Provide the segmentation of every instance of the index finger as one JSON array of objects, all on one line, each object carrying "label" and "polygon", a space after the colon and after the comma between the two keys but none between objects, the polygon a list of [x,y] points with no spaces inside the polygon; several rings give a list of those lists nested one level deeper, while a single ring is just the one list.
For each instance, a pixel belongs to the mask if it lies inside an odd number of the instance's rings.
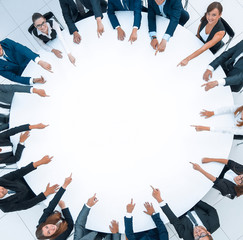
[{"label": "index finger", "polygon": [[204,84],[200,86],[203,87],[207,85],[207,83],[204,83]]},{"label": "index finger", "polygon": [[72,172],[69,177],[71,178],[72,176]]},{"label": "index finger", "polygon": [[177,66],[177,67],[181,65],[181,61]]},{"label": "index finger", "polygon": [[191,162],[188,163],[191,163],[193,165],[195,164]]},{"label": "index finger", "polygon": [[49,158],[50,160],[54,157],[53,156]]},{"label": "index finger", "polygon": [[195,125],[189,125],[192,127],[198,127]]},{"label": "index finger", "polygon": [[131,200],[131,204],[133,204],[133,197]]},{"label": "index finger", "polygon": [[150,187],[154,190],[155,190],[153,186],[151,184]]}]

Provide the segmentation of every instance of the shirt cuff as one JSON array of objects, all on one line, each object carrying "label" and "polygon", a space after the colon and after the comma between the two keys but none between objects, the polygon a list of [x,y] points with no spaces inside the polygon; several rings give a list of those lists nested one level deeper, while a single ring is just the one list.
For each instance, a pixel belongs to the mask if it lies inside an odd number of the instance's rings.
[{"label": "shirt cuff", "polygon": [[33,91],[33,87],[30,88],[30,92],[32,95]]},{"label": "shirt cuff", "polygon": [[160,207],[163,207],[167,204],[165,203],[167,202],[163,201],[160,203],[159,204]]},{"label": "shirt cuff", "polygon": [[226,83],[225,79],[222,78],[222,79],[217,80],[218,84],[218,86],[224,86]]},{"label": "shirt cuff", "polygon": [[85,203],[86,207],[88,207],[90,210],[91,207],[86,204]]},{"label": "shirt cuff", "polygon": [[154,37],[153,36],[157,37],[157,33],[154,31],[150,32],[149,33],[150,38]]},{"label": "shirt cuff", "polygon": [[34,62],[38,64],[39,61],[41,60],[40,57],[36,57],[34,61]]},{"label": "shirt cuff", "polygon": [[132,213],[128,213],[127,211],[126,216],[127,218],[131,218],[132,217]]},{"label": "shirt cuff", "polygon": [[19,142],[19,144],[20,144],[24,146],[25,146],[25,143],[23,142]]},{"label": "shirt cuff", "polygon": [[133,29],[138,29],[138,27],[137,26],[133,26]]},{"label": "shirt cuff", "polygon": [[116,29],[121,26],[119,25],[116,27],[114,28]]},{"label": "shirt cuff", "polygon": [[214,70],[214,68],[210,65],[208,65],[207,69],[213,72]]},{"label": "shirt cuff", "polygon": [[31,77],[29,81],[29,84],[33,84],[34,83],[33,80],[35,78]]},{"label": "shirt cuff", "polygon": [[164,34],[163,39],[164,39],[168,42],[171,36],[168,34]]}]

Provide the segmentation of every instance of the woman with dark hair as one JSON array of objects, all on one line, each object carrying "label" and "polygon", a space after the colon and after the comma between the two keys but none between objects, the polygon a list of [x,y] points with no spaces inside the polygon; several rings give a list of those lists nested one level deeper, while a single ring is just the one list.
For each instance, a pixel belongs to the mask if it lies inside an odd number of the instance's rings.
[{"label": "woman with dark hair", "polygon": [[[63,240],[67,239],[71,232],[73,228],[73,220],[68,208],[66,208],[65,204],[62,200],[61,202],[60,200],[66,189],[69,184],[71,183],[72,179],[72,174],[67,178],[66,178],[64,183],[55,196],[44,211],[39,221],[39,223],[37,227],[36,234],[37,239],[48,239],[52,240],[54,239],[59,240]],[[64,217],[65,218],[62,217],[60,212],[54,210],[57,205],[58,203],[61,209],[62,209],[62,213]]]},{"label": "woman with dark hair", "polygon": [[243,193],[243,165],[237,163],[232,160],[225,159],[209,158],[202,158],[202,163],[216,162],[220,163],[225,164],[225,166],[219,177],[217,178],[212,175],[201,168],[198,164],[194,163],[192,163],[194,169],[200,172],[215,184],[212,187],[220,191],[223,196],[227,196],[228,198],[233,199],[242,195]]},{"label": "woman with dark hair", "polygon": [[233,105],[233,106],[222,107],[213,111],[204,110],[200,112],[200,114],[202,117],[209,118],[215,115],[230,114],[234,114],[235,126],[229,127],[213,127],[205,126],[193,125],[191,126],[195,127],[196,131],[211,131],[216,132],[229,133],[234,134],[234,139],[243,139],[243,105],[241,106],[237,105]]},{"label": "woman with dark hair", "polygon": [[41,47],[47,51],[50,51],[54,53],[58,58],[62,58],[62,52],[58,50],[53,48],[49,45],[47,45],[48,42],[56,38],[60,39],[61,42],[67,54],[69,59],[72,64],[75,64],[75,59],[72,55],[62,35],[59,24],[53,19],[47,20],[45,18],[42,14],[38,13],[34,13],[32,16],[32,21],[35,27],[33,31],[32,30],[32,35],[37,42]]},{"label": "woman with dark hair", "polygon": [[223,44],[222,40],[225,34],[225,29],[223,24],[220,19],[222,14],[223,8],[220,2],[214,2],[209,5],[205,14],[202,18],[196,35],[204,44],[203,46],[194,52],[179,63],[178,65],[184,66],[188,64],[188,62],[201,54],[209,48],[214,55],[220,48]]}]

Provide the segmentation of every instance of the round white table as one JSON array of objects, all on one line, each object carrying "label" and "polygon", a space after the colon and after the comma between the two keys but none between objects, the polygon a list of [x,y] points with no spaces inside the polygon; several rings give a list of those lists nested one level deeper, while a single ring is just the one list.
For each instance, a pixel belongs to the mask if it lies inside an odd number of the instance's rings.
[{"label": "round white table", "polygon": [[[144,201],[152,202],[157,212],[161,210],[153,198],[150,185],[160,189],[162,197],[170,206],[176,215],[180,216],[197,203],[209,190],[213,184],[201,174],[193,169],[189,161],[201,163],[202,157],[212,157],[227,158],[232,144],[232,135],[209,132],[197,132],[189,125],[194,124],[213,126],[233,124],[232,116],[225,115],[205,120],[198,115],[202,109],[210,110],[222,106],[233,104],[232,94],[229,87],[218,87],[207,92],[200,86],[204,83],[202,76],[207,66],[215,57],[208,50],[192,61],[185,67],[176,67],[179,62],[203,44],[190,32],[179,25],[166,47],[166,51],[155,56],[148,37],[147,15],[143,13],[141,28],[138,32],[138,40],[132,44],[128,41],[132,29],[133,19],[133,12],[117,12],[122,27],[126,33],[126,39],[122,42],[117,40],[117,33],[112,27],[106,14],[103,20],[105,31],[102,37],[98,40],[94,16],[77,23],[82,39],[81,45],[75,45],[66,29],[63,33],[76,59],[76,67],[69,62],[66,56],[62,59],[58,59],[51,53],[40,51],[41,57],[49,61],[52,65],[54,73],[49,73],[33,63],[29,64],[24,75],[43,75],[47,81],[44,85],[38,85],[39,88],[44,88],[51,97],[45,98],[28,94],[15,94],[11,110],[10,123],[11,127],[26,123],[49,123],[49,127],[43,130],[32,130],[18,167],[40,159],[47,154],[54,157],[51,163],[41,167],[26,176],[27,182],[37,194],[45,189],[48,182],[62,184],[65,178],[72,172],[73,180],[63,197],[75,220],[84,203],[96,192],[99,201],[90,211],[86,227],[94,230],[108,232],[111,219],[119,221],[120,232],[124,232],[124,223],[123,218],[126,213],[126,205],[133,199],[136,204],[134,211],[134,231],[141,231],[155,227],[151,217],[145,214]],[[158,40],[162,38],[169,21],[161,17],[157,17]],[[202,167],[217,177],[223,166],[213,162]],[[219,68],[212,74],[215,79],[224,76],[223,69]],[[63,50],[58,40],[54,40],[52,44],[58,49]],[[11,138],[15,146],[19,140],[19,134]],[[169,221],[161,212],[161,217],[165,223]],[[47,205],[53,196],[46,200]]]}]

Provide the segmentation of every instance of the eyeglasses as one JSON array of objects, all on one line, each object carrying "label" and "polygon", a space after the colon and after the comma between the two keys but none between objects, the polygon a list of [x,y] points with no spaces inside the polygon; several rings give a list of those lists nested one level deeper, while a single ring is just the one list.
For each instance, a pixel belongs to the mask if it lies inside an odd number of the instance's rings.
[{"label": "eyeglasses", "polygon": [[42,23],[35,26],[36,28],[40,28],[46,23],[45,19]]},{"label": "eyeglasses", "polygon": [[206,233],[201,233],[200,236],[198,236],[193,239],[198,240],[199,240],[199,239],[210,235]]},{"label": "eyeglasses", "polygon": [[239,180],[238,179],[240,186],[243,182],[243,176],[241,176]]}]

